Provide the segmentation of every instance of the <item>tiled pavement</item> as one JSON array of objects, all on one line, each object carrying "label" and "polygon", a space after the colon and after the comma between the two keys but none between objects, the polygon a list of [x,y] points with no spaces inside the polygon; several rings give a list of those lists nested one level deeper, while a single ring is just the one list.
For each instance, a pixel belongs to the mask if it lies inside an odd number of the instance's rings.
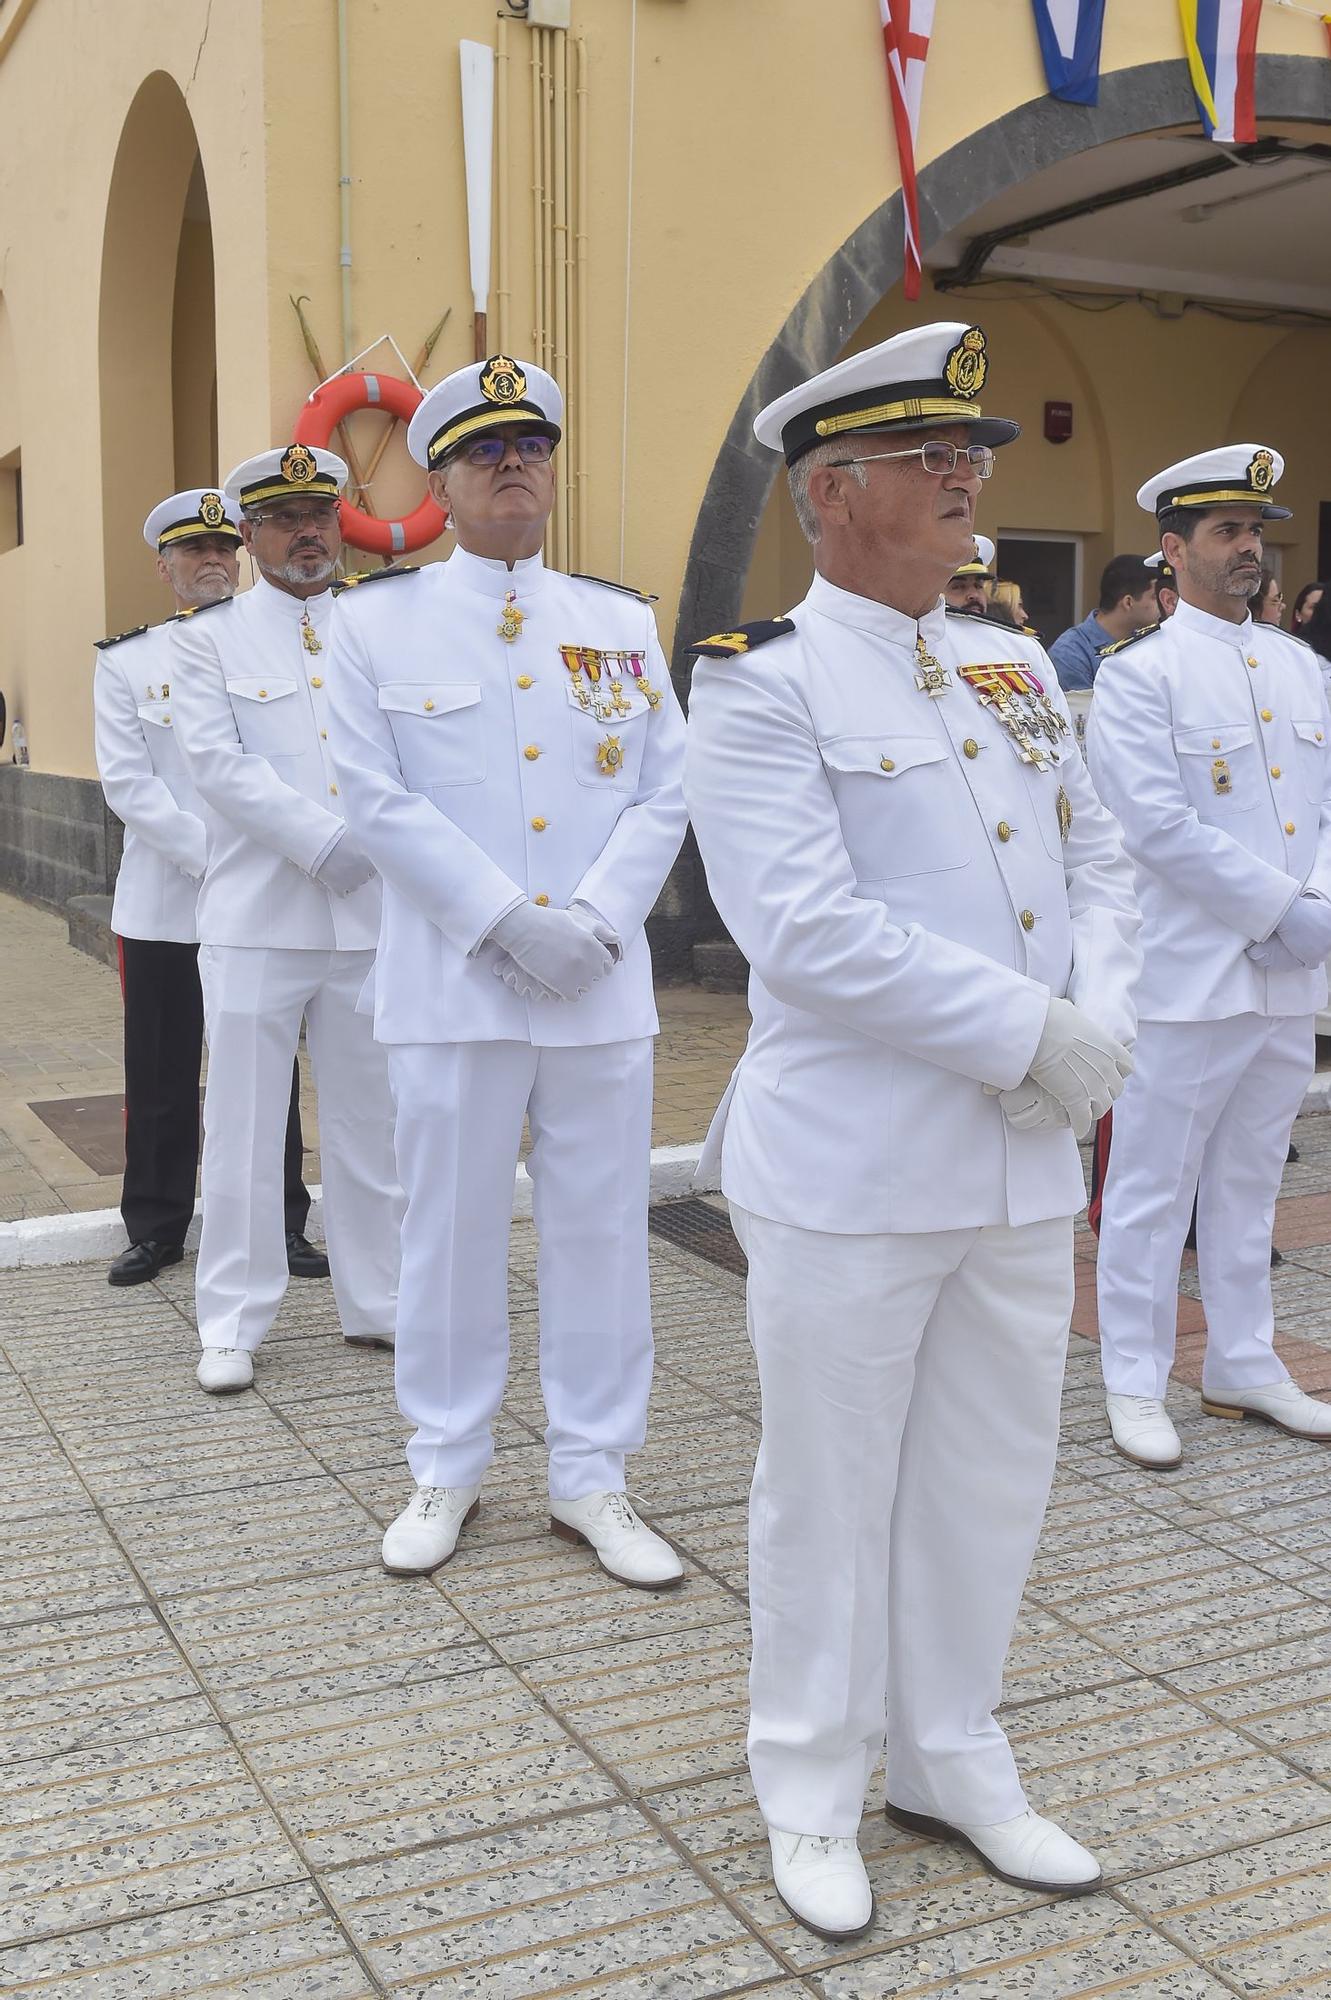
[{"label": "tiled pavement", "polygon": [[[119,1174],[99,1174],[57,1137],[32,1109],[33,1102],[120,1094],[123,1090],[121,1001],[115,972],[69,947],[64,920],[0,892],[0,1221],[118,1206]],[[656,1049],[655,1145],[675,1145],[700,1140],[743,1043],[749,1017],[742,996],[706,994],[694,988],[665,988],[658,997],[662,1031]],[[307,1181],[319,1181],[317,1111],[304,1050],[302,1104]]]},{"label": "tiled pavement", "polygon": [[[99,1267],[0,1274],[0,1993],[68,2000],[395,1995],[407,2000],[690,2000],[703,1995],[961,2000],[1201,2000],[1222,1995],[1331,1995],[1331,1454],[1257,1427],[1206,1420],[1186,1384],[1170,1396],[1187,1454],[1179,1473],[1147,1476],[1107,1447],[1093,1347],[1073,1337],[1058,1483],[1009,1666],[1005,1715],[1034,1799],[1100,1852],[1110,1880],[1103,1894],[1067,1903],[1002,1887],[956,1850],[907,1839],[870,1810],[861,1837],[880,1903],[873,1934],[849,1948],[825,1946],[793,1925],[774,1896],[744,1765],[744,1501],[758,1414],[738,1277],[653,1238],[659,1365],[650,1441],[631,1471],[644,1512],[680,1544],[690,1576],[673,1595],[626,1592],[546,1531],[530,1228],[514,1230],[514,1370],[480,1518],[435,1579],[391,1580],[377,1564],[378,1532],[405,1492],[389,1360],[337,1344],[324,1285],[293,1285],[251,1396],[211,1401],[194,1389],[189,1267],[128,1295],[109,1292]],[[1275,1290],[1304,1375],[1331,1356],[1331,1117],[1304,1119],[1280,1225],[1290,1249]]]}]

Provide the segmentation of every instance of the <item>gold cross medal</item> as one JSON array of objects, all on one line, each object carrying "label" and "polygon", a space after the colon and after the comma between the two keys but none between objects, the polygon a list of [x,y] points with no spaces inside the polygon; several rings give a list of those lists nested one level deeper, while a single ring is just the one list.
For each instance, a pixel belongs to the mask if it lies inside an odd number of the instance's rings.
[{"label": "gold cross medal", "polygon": [[953,686],[950,672],[928,651],[922,636],[917,634],[916,645],[916,687],[931,698],[936,698]]},{"label": "gold cross medal", "polygon": [[[640,651],[622,651],[612,654],[607,654],[607,658],[621,662],[621,670],[626,670],[632,676],[651,709],[655,710],[661,705],[662,695],[652,685],[647,677],[645,667],[645,654]],[[630,712],[625,708],[622,713]]]},{"label": "gold cross medal", "polygon": [[623,767],[624,753],[619,737],[607,735],[597,746],[597,759],[600,772],[604,775],[614,775]]},{"label": "gold cross medal", "polygon": [[496,629],[499,636],[509,644],[520,638],[525,615],[516,605],[516,593],[511,590],[506,592],[501,620]]},{"label": "gold cross medal", "polygon": [[321,641],[306,612],[302,617],[301,632],[303,645],[307,653],[314,655],[321,653],[323,649]]}]

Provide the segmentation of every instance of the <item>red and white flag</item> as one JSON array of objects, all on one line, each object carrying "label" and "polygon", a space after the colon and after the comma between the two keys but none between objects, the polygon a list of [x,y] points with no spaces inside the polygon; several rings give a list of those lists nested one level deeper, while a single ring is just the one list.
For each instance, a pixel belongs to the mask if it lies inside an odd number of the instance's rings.
[{"label": "red and white flag", "polygon": [[907,299],[917,299],[920,291],[921,257],[915,155],[923,83],[936,0],[878,0],[887,64],[891,105],[901,177],[905,218],[904,288]]}]

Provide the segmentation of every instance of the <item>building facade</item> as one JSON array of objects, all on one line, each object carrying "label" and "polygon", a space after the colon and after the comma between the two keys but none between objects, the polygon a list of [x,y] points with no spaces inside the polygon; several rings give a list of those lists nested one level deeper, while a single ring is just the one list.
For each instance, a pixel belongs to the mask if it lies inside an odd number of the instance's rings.
[{"label": "building facade", "polygon": [[[904,326],[940,315],[981,321],[990,337],[992,402],[1025,426],[983,497],[980,523],[1046,616],[1082,615],[1109,554],[1153,542],[1132,494],[1157,467],[1220,440],[1253,435],[1285,452],[1292,520],[1274,550],[1289,587],[1331,569],[1326,382],[1331,290],[1320,269],[1331,200],[1331,63],[1316,19],[1266,8],[1258,70],[1259,146],[1230,152],[1201,139],[1173,6],[1125,0],[1108,9],[1098,106],[1069,106],[1048,98],[1028,0],[938,0],[917,152],[927,280],[918,302],[903,299],[901,199],[875,0],[752,0],[449,0],[178,0],[169,8],[112,7],[107,0],[0,0],[0,688],[27,738],[29,765],[0,764],[0,883],[52,903],[105,887],[116,845],[95,784],[90,695],[93,640],[169,611],[139,527],[153,502],[287,436],[314,382],[386,334],[413,365],[443,319],[421,377],[427,385],[474,355],[458,44],[471,39],[496,57],[486,347],[541,359],[564,382],[570,409],[551,559],[652,591],[685,688],[688,641],[743,617],[778,613],[801,594],[810,564],[772,460],[751,439],[753,412],[799,376]],[[687,850],[653,924],[663,966],[686,977],[721,937]],[[398,430],[373,479],[375,512],[405,515],[422,494]],[[358,457],[371,457],[383,418],[352,419]],[[1070,437],[1053,442],[1047,405],[1069,406]],[[378,346],[367,365],[402,374],[391,347]]]}]

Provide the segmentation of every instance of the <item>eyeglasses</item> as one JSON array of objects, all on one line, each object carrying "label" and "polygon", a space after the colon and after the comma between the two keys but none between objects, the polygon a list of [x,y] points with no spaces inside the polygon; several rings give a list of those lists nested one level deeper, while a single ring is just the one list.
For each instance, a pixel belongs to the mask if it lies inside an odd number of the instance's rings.
[{"label": "eyeglasses", "polygon": [[251,512],[248,517],[253,523],[273,525],[283,532],[294,532],[307,525],[322,529],[330,528],[336,523],[338,510],[334,504],[321,507],[298,508],[283,506],[272,510]]},{"label": "eyeglasses", "polygon": [[511,445],[525,464],[540,464],[548,462],[554,449],[554,442],[550,437],[540,434],[523,434],[511,439],[493,435],[483,436],[461,446],[452,456],[465,458],[472,465],[484,468],[493,468],[499,465],[507,454]]},{"label": "eyeglasses", "polygon": [[846,466],[882,460],[899,460],[918,456],[927,472],[943,478],[954,471],[960,459],[964,458],[982,481],[990,478],[994,470],[994,450],[981,444],[964,447],[941,441],[930,441],[919,447],[905,451],[871,454],[828,462],[836,466]]}]

